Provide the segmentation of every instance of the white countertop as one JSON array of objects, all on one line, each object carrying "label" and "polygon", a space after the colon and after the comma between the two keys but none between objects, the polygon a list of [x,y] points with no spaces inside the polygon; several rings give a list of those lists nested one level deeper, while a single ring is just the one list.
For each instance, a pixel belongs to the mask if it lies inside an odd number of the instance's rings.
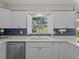
[{"label": "white countertop", "polygon": [[46,42],[59,41],[65,41],[69,43],[78,47],[79,47],[79,43],[77,42],[76,41],[75,36],[73,39],[73,36],[71,40],[71,38],[68,38],[64,39],[66,38],[60,39],[61,38],[57,39],[59,38],[49,37],[33,37],[21,36],[10,36],[10,37],[2,39],[0,39],[0,43],[2,43],[10,41],[26,41],[26,42],[30,41],[31,42],[38,41],[42,42],[40,41]]}]

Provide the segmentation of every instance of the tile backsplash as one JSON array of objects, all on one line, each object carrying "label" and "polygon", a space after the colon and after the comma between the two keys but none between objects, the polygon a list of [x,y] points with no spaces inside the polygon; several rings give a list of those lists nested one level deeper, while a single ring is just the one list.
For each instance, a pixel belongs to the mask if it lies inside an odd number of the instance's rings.
[{"label": "tile backsplash", "polygon": [[[27,28],[1,28],[0,30],[3,29],[4,31],[3,35],[16,36],[40,36],[38,35],[43,36],[51,36],[51,32],[50,34],[31,34],[27,35]],[[76,36],[76,29],[74,28],[54,28],[53,31],[54,29],[54,34],[52,35],[57,36]]]},{"label": "tile backsplash", "polygon": [[25,28],[7,28],[9,29],[4,29],[4,35],[15,36],[26,36],[27,34],[27,29]]},{"label": "tile backsplash", "polygon": [[[76,29],[72,28],[54,28],[54,36],[76,36]],[[61,31],[60,32],[60,30],[61,30]]]}]

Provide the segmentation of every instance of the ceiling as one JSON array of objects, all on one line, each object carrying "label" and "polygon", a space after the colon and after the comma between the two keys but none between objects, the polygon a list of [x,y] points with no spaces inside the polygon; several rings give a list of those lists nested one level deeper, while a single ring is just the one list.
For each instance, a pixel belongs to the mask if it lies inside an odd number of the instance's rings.
[{"label": "ceiling", "polygon": [[73,4],[75,0],[0,0],[1,3],[10,4]]}]

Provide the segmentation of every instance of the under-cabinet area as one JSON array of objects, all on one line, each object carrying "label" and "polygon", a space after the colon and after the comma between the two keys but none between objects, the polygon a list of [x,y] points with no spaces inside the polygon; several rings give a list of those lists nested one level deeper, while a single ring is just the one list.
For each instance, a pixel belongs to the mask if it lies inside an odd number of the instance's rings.
[{"label": "under-cabinet area", "polygon": [[79,47],[72,44],[66,41],[47,41],[49,42],[43,41],[7,41],[9,42],[0,43],[0,58],[3,59],[19,59],[17,58],[22,59],[79,59]]}]

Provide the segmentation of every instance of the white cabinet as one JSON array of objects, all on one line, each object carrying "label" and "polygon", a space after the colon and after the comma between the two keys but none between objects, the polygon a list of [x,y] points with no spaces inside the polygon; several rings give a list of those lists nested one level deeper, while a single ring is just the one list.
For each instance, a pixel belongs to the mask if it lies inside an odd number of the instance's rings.
[{"label": "white cabinet", "polygon": [[37,47],[28,47],[28,49],[26,53],[26,59],[38,59],[39,57],[39,51]]},{"label": "white cabinet", "polygon": [[[47,44],[49,43],[27,43],[28,45],[27,44],[26,55],[26,59],[57,59],[56,58],[56,56],[55,54],[54,56],[52,55],[57,53],[52,53],[56,50],[55,48],[53,52],[52,48],[52,44],[51,43]],[[55,58],[54,58],[54,57],[55,57]]]},{"label": "white cabinet", "polygon": [[74,46],[71,44],[67,42],[46,42],[48,43],[44,42],[39,42],[41,43],[37,42],[28,42],[26,48],[26,59],[77,59],[78,57],[79,56],[75,56],[74,50]]},{"label": "white cabinet", "polygon": [[26,53],[27,53],[26,59],[52,59],[53,58],[52,55],[51,48],[49,47],[43,47],[37,46],[39,47],[28,47],[28,49]]},{"label": "white cabinet", "polygon": [[0,59],[6,59],[6,43],[0,43]]},{"label": "white cabinet", "polygon": [[76,20],[75,16],[75,12],[73,11],[54,11],[53,14],[53,22],[54,26],[53,24],[54,28],[74,28],[75,26],[75,18]]},{"label": "white cabinet", "polygon": [[53,42],[52,45],[53,43],[52,48],[52,56],[53,58],[51,59],[58,59],[59,58],[58,47],[58,45],[59,47],[58,42]]},{"label": "white cabinet", "polygon": [[12,28],[26,28],[26,11],[12,11]]},{"label": "white cabinet", "polygon": [[75,59],[79,59],[79,47],[77,46],[75,46],[74,49],[75,55]]},{"label": "white cabinet", "polygon": [[7,9],[0,8],[0,28],[10,28],[11,26],[11,11]]},{"label": "white cabinet", "polygon": [[78,12],[79,12],[79,0],[76,0],[75,5],[75,11]]},{"label": "white cabinet", "polygon": [[47,46],[48,47],[41,47],[39,48],[40,50],[39,49],[40,53],[40,59],[53,59],[52,55],[52,51],[51,47]]},{"label": "white cabinet", "polygon": [[75,57],[74,50],[74,46],[72,44],[65,42],[61,42],[59,45],[59,59],[77,59]]}]

